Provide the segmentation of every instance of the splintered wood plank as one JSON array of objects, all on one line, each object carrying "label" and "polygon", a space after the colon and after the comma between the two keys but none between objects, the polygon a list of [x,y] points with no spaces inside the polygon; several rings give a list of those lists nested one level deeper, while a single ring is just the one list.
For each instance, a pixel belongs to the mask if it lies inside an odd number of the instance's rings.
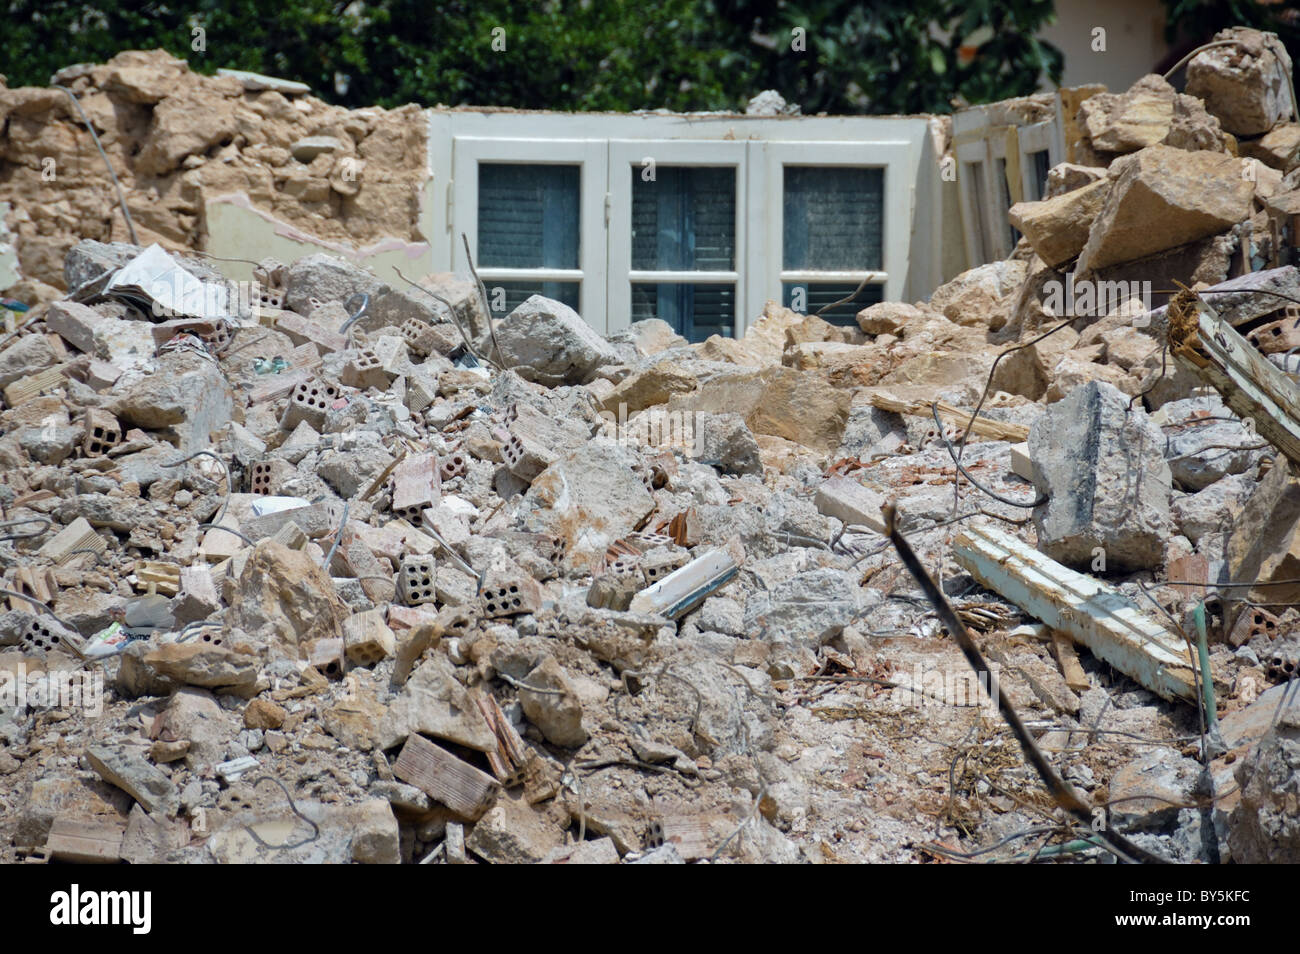
[{"label": "splintered wood plank", "polygon": [[410,734],[393,768],[394,775],[416,787],[464,818],[476,820],[486,812],[499,786],[494,778],[417,734]]},{"label": "splintered wood plank", "polygon": [[1080,663],[1071,638],[1066,633],[1052,630],[1051,652],[1069,689],[1078,692],[1088,691],[1091,685]]},{"label": "splintered wood plank", "polygon": [[471,696],[497,739],[497,750],[486,753],[494,775],[507,788],[523,782],[525,765],[532,756],[525,746],[522,739],[492,696],[480,689],[471,690]]},{"label": "splintered wood plank", "polygon": [[1199,298],[1185,305],[1176,297],[1169,305],[1169,345],[1176,361],[1218,391],[1229,408],[1242,417],[1246,425],[1272,444],[1294,464],[1300,465],[1300,390],[1288,375],[1272,364],[1211,307]]},{"label": "splintered wood plank", "polygon": [[[975,436],[1018,443],[1028,440],[1029,426],[977,417],[972,422],[969,413],[939,400],[937,407],[941,420],[963,427],[969,425],[970,433]],[[872,394],[870,399],[872,406],[885,411],[913,416],[933,417],[930,402],[901,400],[890,395],[878,392]]]}]

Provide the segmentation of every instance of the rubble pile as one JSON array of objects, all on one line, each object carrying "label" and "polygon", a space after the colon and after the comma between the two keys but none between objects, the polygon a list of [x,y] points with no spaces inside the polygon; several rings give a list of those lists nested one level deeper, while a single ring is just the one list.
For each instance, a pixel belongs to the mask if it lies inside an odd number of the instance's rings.
[{"label": "rubble pile", "polygon": [[80,240],[125,241],[130,238],[107,167],[67,91],[74,92],[121,186],[139,241],[173,250],[203,247],[208,202],[240,194],[253,208],[304,235],[323,241],[370,245],[382,239],[416,239],[419,189],[426,175],[425,129],[419,108],[346,110],[310,96],[306,85],[225,69],[213,78],[191,72],[184,61],[160,51],[125,51],[102,65],[79,64],[58,71],[48,87],[5,88],[0,80],[0,202],[11,206],[7,220],[29,297],[53,298],[64,289],[63,257]]},{"label": "rubble pile", "polygon": [[[474,280],[432,276],[401,290],[329,255],[260,263],[251,307],[211,263],[160,249],[80,240],[62,263],[67,297],[41,305],[0,342],[1,678],[41,673],[82,689],[79,705],[56,693],[0,703],[0,858],[177,862],[636,863],[950,860],[981,848],[1028,859],[1046,819],[1064,858],[1114,859],[1070,830],[988,699],[1004,693],[1066,780],[1141,848],[1175,861],[1297,861],[1295,676],[1300,660],[1300,494],[1293,350],[1300,276],[1287,255],[1300,176],[1284,54],[1268,38],[1239,30],[1240,50],[1216,47],[1191,60],[1187,95],[1156,77],[1083,102],[1075,163],[1052,169],[1048,198],[1011,209],[1023,239],[1012,258],[963,273],[924,302],[873,304],[850,329],[770,304],[744,336],[689,344],[656,318],[603,338],[566,305],[536,295],[494,322]],[[884,535],[885,502],[895,502],[903,531],[1000,674],[998,686],[972,684],[966,663]],[[159,298],[194,281],[216,310]],[[1157,306],[1139,283],[1196,288]]]}]

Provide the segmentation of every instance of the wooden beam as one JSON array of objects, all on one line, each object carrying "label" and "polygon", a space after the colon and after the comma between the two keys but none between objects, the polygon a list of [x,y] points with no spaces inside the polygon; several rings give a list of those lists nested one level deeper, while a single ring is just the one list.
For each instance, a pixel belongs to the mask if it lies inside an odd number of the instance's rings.
[{"label": "wooden beam", "polygon": [[[969,426],[971,436],[1018,443],[1028,440],[1029,426],[977,417],[971,423],[969,412],[940,401],[936,403],[941,418],[963,427]],[[930,401],[905,401],[884,393],[877,392],[870,395],[871,406],[882,410],[905,415],[932,417]]]},{"label": "wooden beam", "polygon": [[1192,293],[1181,292],[1170,303],[1168,313],[1168,335],[1170,350],[1177,363],[1217,390],[1229,408],[1248,422],[1248,426],[1273,445],[1295,465],[1300,465],[1300,389],[1283,371],[1272,364],[1210,306]]},{"label": "wooden beam", "polygon": [[1146,614],[1118,590],[1094,578],[1069,569],[999,529],[973,525],[953,541],[953,558],[985,587],[995,591],[1056,630],[1063,631],[1098,657],[1165,699],[1195,701],[1194,662],[1185,641]]}]

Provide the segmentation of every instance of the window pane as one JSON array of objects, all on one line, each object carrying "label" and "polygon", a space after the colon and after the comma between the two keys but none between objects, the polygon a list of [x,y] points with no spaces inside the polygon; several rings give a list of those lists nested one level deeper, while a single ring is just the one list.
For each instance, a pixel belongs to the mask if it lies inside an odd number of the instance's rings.
[{"label": "window pane", "polygon": [[658,317],[668,323],[680,334],[691,342],[702,341],[714,334],[730,337],[734,332],[736,301],[735,286],[731,284],[633,283],[632,288],[632,322]]},{"label": "window pane", "polygon": [[478,264],[483,267],[578,269],[579,253],[580,166],[575,165],[527,165],[479,163],[479,209]]},{"label": "window pane", "polygon": [[[857,289],[859,283],[829,283],[787,282],[783,285],[783,306],[814,316],[821,308],[847,297]],[[852,301],[824,313],[820,317],[831,324],[856,327],[856,315],[860,310],[883,300],[883,286],[879,284],[867,284]]]},{"label": "window pane", "polygon": [[502,318],[530,296],[536,294],[559,301],[570,306],[581,315],[580,300],[580,283],[575,281],[561,282],[534,282],[522,281],[508,282],[485,280],[485,286],[493,318]]},{"label": "window pane", "polygon": [[641,167],[635,165],[632,169],[632,268],[639,270],[676,270],[731,271],[735,261],[735,226],[736,174],[734,168],[656,167],[654,181],[643,180]]},{"label": "window pane", "polygon": [[1027,198],[1034,200],[1041,200],[1046,191],[1047,178],[1050,167],[1049,150],[1043,150],[1030,154],[1033,168],[1032,180],[1036,193]]},{"label": "window pane", "polygon": [[785,270],[881,270],[883,261],[883,170],[878,168],[820,167],[786,166],[784,172],[783,260]]}]

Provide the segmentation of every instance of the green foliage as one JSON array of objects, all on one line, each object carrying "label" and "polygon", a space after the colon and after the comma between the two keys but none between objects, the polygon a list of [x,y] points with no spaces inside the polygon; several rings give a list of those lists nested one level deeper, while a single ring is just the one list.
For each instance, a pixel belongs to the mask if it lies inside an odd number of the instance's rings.
[{"label": "green foliage", "polygon": [[[914,0],[908,3],[851,4],[838,0],[714,0],[725,21],[740,25],[732,45],[739,46],[748,36],[757,65],[749,89],[775,88],[806,112],[869,113],[947,112],[958,95],[970,102],[983,102],[1035,92],[1042,75],[1059,82],[1063,60],[1060,50],[1035,38],[1035,33],[1053,18],[1053,0]],[[806,50],[800,53],[791,48],[796,28],[806,30]],[[966,44],[979,47],[970,62],[963,62],[959,49]]]},{"label": "green foliage", "polygon": [[[75,62],[102,62],[124,49],[164,48],[204,73],[225,65],[305,81],[323,98],[343,105],[464,104],[569,110],[738,109],[756,91],[772,87],[808,112],[946,112],[957,95],[975,103],[1034,91],[1041,75],[1059,79],[1061,53],[1033,36],[1052,17],[1052,0],[916,0],[910,3],[854,3],[847,0],[460,0],[376,0],[366,3],[282,0],[272,7],[249,0],[179,0],[140,3],[13,0],[7,4],[7,72],[10,85],[44,85],[53,71]],[[973,60],[964,62],[957,49],[974,36],[985,38]],[[795,28],[804,30],[804,49],[791,49]],[[202,28],[204,49],[196,49],[195,28]]]}]

